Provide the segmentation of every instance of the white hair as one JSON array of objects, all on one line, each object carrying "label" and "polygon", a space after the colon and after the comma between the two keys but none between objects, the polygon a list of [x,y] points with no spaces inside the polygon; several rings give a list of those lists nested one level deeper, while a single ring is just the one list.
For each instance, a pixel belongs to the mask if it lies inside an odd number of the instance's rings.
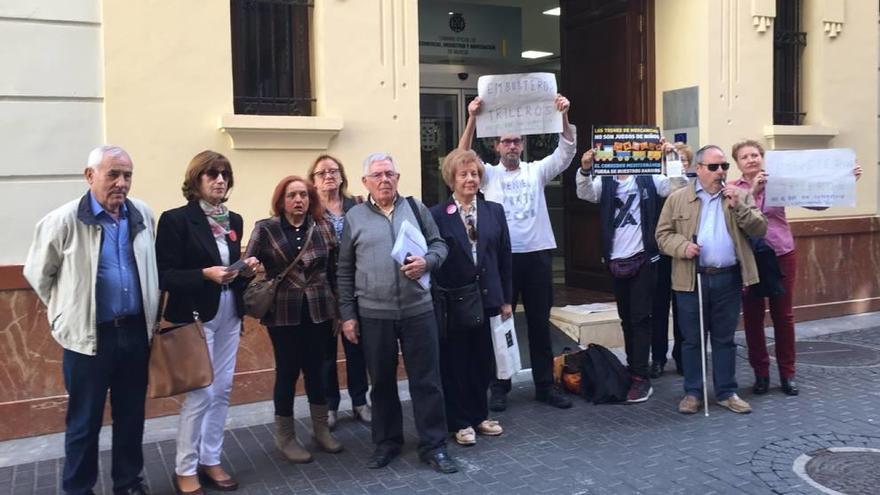
[{"label": "white hair", "polygon": [[366,175],[369,173],[369,169],[372,163],[382,161],[388,161],[392,164],[392,168],[395,172],[397,171],[396,164],[394,160],[390,154],[383,152],[375,152],[368,155],[363,162],[363,174]]},{"label": "white hair", "polygon": [[99,167],[107,155],[114,156],[118,156],[123,155],[130,158],[127,152],[122,147],[115,145],[105,144],[95,148],[88,154],[87,166],[95,170]]},{"label": "white hair", "polygon": [[716,145],[710,144],[704,146],[697,151],[694,158],[694,162],[697,164],[704,164],[703,160],[704,154],[710,150],[715,150],[719,152],[723,156],[725,156],[724,150]]}]

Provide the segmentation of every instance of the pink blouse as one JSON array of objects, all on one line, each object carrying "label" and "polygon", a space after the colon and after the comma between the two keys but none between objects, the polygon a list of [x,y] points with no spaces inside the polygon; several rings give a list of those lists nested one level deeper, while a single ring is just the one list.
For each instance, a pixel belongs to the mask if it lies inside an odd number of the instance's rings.
[{"label": "pink blouse", "polygon": [[[792,233],[789,225],[787,221],[784,207],[772,206],[765,206],[764,201],[764,191],[754,197],[755,201],[762,212],[768,220],[767,232],[764,238],[768,245],[773,248],[777,256],[781,256],[794,251],[795,245]],[[733,185],[745,189],[751,189],[751,184],[743,178],[739,178]]]}]

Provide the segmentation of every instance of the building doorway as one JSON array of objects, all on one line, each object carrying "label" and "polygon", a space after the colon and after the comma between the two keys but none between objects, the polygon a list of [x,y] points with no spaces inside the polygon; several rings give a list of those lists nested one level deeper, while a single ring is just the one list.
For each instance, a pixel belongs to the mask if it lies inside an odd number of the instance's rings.
[{"label": "building doorway", "polygon": [[[467,118],[467,105],[477,94],[477,81],[481,75],[529,72],[553,72],[559,77],[559,37],[558,16],[541,13],[559,6],[557,0],[473,0],[457,2],[438,0],[420,0],[419,4],[420,58],[420,112],[422,200],[429,205],[444,201],[450,192],[440,177],[440,164],[447,153],[456,147]],[[562,192],[562,180],[558,178],[547,187],[546,194],[551,221],[558,248],[554,254],[555,280],[561,284],[564,280],[564,242]],[[523,157],[526,161],[537,160],[553,152],[558,141],[558,135],[526,136]],[[474,139],[474,149],[486,163],[497,163],[493,139]],[[538,58],[523,58],[523,51],[545,54]]]},{"label": "building doorway", "polygon": [[[531,72],[551,72],[556,74],[559,91],[572,100],[571,121],[579,128],[578,154],[571,167],[548,185],[545,192],[557,248],[554,254],[554,282],[571,287],[610,291],[610,279],[600,259],[598,208],[575,198],[574,175],[580,155],[588,145],[593,124],[626,123],[650,123],[654,121],[652,69],[653,0],[471,0],[467,1],[419,0],[421,148],[422,200],[430,206],[446,199],[449,193],[440,176],[440,165],[446,154],[456,146],[467,117],[467,105],[476,95],[477,81],[480,75]],[[523,160],[537,160],[553,152],[558,141],[558,135],[527,136]],[[475,139],[474,148],[485,162],[497,162],[492,141]]]}]

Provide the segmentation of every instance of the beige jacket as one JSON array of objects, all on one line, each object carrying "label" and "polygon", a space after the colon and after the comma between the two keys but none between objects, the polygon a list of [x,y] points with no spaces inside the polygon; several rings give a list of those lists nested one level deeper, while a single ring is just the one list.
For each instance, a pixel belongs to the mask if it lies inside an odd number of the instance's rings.
[{"label": "beige jacket", "polygon": [[[63,348],[91,356],[97,354],[97,336],[95,290],[102,231],[91,211],[89,196],[85,195],[50,212],[36,225],[34,237],[24,268],[23,274],[47,308],[47,313],[53,337]],[[131,232],[134,236],[132,247],[137,267],[147,326],[147,337],[151,337],[158,309],[159,291],[155,252],[155,218],[149,207],[139,200],[128,198],[127,203]]]},{"label": "beige jacket", "polygon": [[[661,252],[672,257],[672,289],[676,291],[695,291],[695,260],[685,258],[685,249],[696,233],[700,221],[701,203],[696,194],[695,181],[691,181],[687,187],[677,190],[669,196],[661,212],[656,231],[656,239]],[[756,263],[747,236],[760,237],[765,235],[767,227],[767,219],[757,207],[751,194],[746,189],[738,189],[739,203],[735,209],[723,207],[724,215],[727,227],[733,238],[736,256],[740,264],[743,284],[747,286],[758,283],[759,279]]]}]

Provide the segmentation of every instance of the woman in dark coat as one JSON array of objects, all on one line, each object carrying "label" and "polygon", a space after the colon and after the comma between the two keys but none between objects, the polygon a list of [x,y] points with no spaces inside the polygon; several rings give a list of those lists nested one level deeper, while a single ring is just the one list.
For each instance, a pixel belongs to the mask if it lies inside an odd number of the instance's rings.
[{"label": "woman in dark coat", "polygon": [[[333,225],[337,241],[341,240],[345,212],[357,204],[363,202],[362,196],[352,197],[347,190],[348,182],[344,167],[338,159],[329,155],[319,155],[308,170],[308,175],[314,183],[324,209],[325,218]],[[351,402],[353,416],[368,425],[372,418],[371,408],[367,402],[368,383],[365,360],[361,343],[352,343],[342,337],[347,379],[347,386]],[[339,332],[333,332],[324,365],[325,390],[328,402],[328,424],[332,430],[335,426],[341,397],[339,389],[337,366]]]},{"label": "woman in dark coat", "polygon": [[231,165],[224,156],[212,151],[203,151],[194,157],[187,168],[182,189],[188,203],[181,207],[164,212],[158,222],[156,248],[160,287],[169,294],[163,318],[175,323],[192,322],[197,316],[203,323],[214,374],[213,383],[207,387],[188,392],[181,408],[176,459],[176,486],[178,493],[197,494],[202,492],[198,476],[215,489],[226,491],[237,489],[238,484],[220,465],[224,429],[243,316],[242,294],[258,263],[256,258],[246,258],[241,269],[228,269],[240,260],[243,219],[224,205],[234,182]]},{"label": "woman in dark coat", "polygon": [[509,233],[503,208],[500,204],[483,200],[478,195],[484,168],[474,151],[457,149],[450,152],[443,161],[441,174],[453,193],[448,201],[434,206],[431,211],[441,235],[449,247],[449,253],[443,265],[434,272],[434,280],[440,289],[453,289],[477,283],[485,314],[481,325],[471,328],[463,328],[453,323],[456,305],[447,305],[446,329],[441,328],[440,357],[448,426],[460,445],[472,445],[476,443],[476,434],[496,436],[504,432],[498,422],[488,418],[487,389],[494,373],[494,357],[489,318],[500,315],[503,320],[512,317],[512,257]]}]

